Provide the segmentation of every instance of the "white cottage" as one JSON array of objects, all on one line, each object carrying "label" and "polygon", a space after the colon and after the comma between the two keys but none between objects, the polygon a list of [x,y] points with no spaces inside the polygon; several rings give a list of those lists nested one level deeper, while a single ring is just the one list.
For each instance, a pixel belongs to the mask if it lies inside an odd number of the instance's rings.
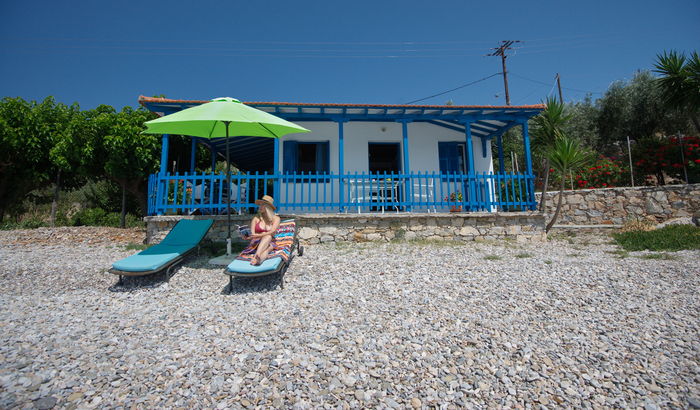
[{"label": "white cottage", "polygon": [[[527,120],[544,109],[543,105],[515,106],[463,106],[328,104],[265,102],[246,102],[246,104],[304,126],[310,133],[288,135],[280,138],[236,137],[230,140],[231,162],[246,173],[234,176],[233,206],[238,212],[253,207],[254,200],[264,194],[274,195],[281,211],[286,213],[327,212],[427,212],[454,210],[475,211],[500,211],[534,209],[534,177],[531,163]],[[194,172],[194,154],[191,160],[191,173],[169,174],[165,166],[168,162],[168,136],[164,135],[160,173],[151,176],[149,183],[149,214],[154,215],[180,210],[214,213],[225,212],[228,192],[221,174],[198,174]],[[524,139],[525,171],[518,174],[504,172],[502,134],[513,126],[522,126]],[[151,111],[166,114],[207,102],[143,97],[138,101]],[[192,139],[192,147],[202,144],[210,149],[213,162],[225,152],[225,139]],[[496,162],[491,151],[491,139],[497,140]]]}]

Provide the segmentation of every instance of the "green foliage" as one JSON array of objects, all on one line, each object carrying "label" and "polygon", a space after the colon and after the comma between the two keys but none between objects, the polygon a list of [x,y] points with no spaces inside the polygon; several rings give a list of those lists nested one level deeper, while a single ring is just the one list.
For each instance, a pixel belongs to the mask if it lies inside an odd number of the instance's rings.
[{"label": "green foliage", "polygon": [[656,78],[648,71],[639,71],[629,82],[619,81],[612,84],[598,103],[600,111],[598,118],[598,128],[600,132],[600,140],[597,148],[604,154],[619,154],[622,146],[626,146],[626,137],[637,139],[652,136],[657,133],[670,134],[690,131],[690,125],[687,116],[667,105],[656,82]]},{"label": "green foliage", "polygon": [[106,217],[107,212],[100,208],[88,208],[80,211],[74,215],[73,220],[73,226],[98,226],[102,224]]},{"label": "green foliage", "polygon": [[582,142],[585,146],[592,147],[598,147],[600,139],[598,125],[598,117],[600,113],[599,107],[594,103],[590,94],[585,96],[584,100],[579,102],[567,103],[565,111],[570,117],[569,121],[562,125],[562,130],[565,134]]},{"label": "green foliage", "polygon": [[[502,202],[524,202],[528,200],[526,196],[527,192],[525,187],[520,180],[514,179],[506,182],[500,182],[498,188],[498,200]],[[519,205],[504,205],[501,210],[508,211],[517,211],[523,208]]]},{"label": "green foliage", "polygon": [[40,104],[33,102],[28,102],[20,98],[3,98],[0,102],[0,222],[8,209],[16,214],[22,210],[18,208],[26,194],[47,181],[49,176],[48,157],[48,151],[51,144],[52,129],[57,125],[54,121],[49,121],[52,112],[56,106],[54,100],[49,97]]},{"label": "green foliage", "polygon": [[124,250],[136,250],[141,251],[149,248],[152,245],[146,244],[130,243],[124,246]]},{"label": "green foliage", "polygon": [[545,101],[546,109],[531,120],[531,128],[530,133],[532,137],[533,155],[543,156],[548,148],[552,146],[558,138],[562,137],[562,128],[568,123],[571,118],[571,114],[565,114],[565,105],[554,98],[549,98]]},{"label": "green foliage", "polygon": [[650,253],[648,254],[641,255],[642,260],[643,259],[662,260],[673,260],[677,259],[674,255],[666,253]]},{"label": "green foliage", "polygon": [[121,111],[110,118],[104,120],[109,122],[108,132],[104,137],[104,148],[107,155],[104,168],[107,175],[117,180],[127,180],[137,178],[145,178],[149,174],[156,171],[159,166],[159,150],[160,140],[158,136],[150,134],[140,134],[145,128],[143,124],[155,115],[142,109],[134,110],[127,106]]},{"label": "green foliage", "polygon": [[700,113],[700,57],[696,51],[692,53],[687,60],[685,54],[672,51],[658,55],[654,71],[660,74],[660,78],[656,79],[656,84],[665,103],[685,113],[695,123],[696,131],[700,132],[700,120],[698,117]]},{"label": "green foliage", "polygon": [[555,141],[554,145],[547,151],[546,157],[550,165],[555,171],[559,173],[561,183],[559,193],[559,198],[556,210],[551,220],[546,227],[547,233],[557,220],[561,207],[565,181],[565,177],[570,171],[575,172],[589,164],[593,157],[592,153],[586,149],[580,146],[578,141],[565,135]]},{"label": "green foliage", "polygon": [[547,151],[546,156],[549,161],[552,168],[562,176],[567,174],[570,171],[575,171],[587,165],[592,161],[593,157],[590,151],[581,146],[578,141],[567,136],[564,136],[557,139],[553,146]]},{"label": "green foliage", "polygon": [[[78,212],[73,216],[72,225],[77,226],[99,226],[120,227],[120,214],[115,212],[109,213],[100,208],[87,208]],[[143,223],[141,219],[131,214],[127,214],[126,221],[126,227],[142,227]]]},{"label": "green foliage", "polygon": [[501,260],[502,258],[501,256],[497,255],[487,255],[483,258],[486,260]]},{"label": "green foliage", "polygon": [[41,227],[46,226],[46,224],[42,219],[38,218],[26,218],[19,221],[3,221],[0,225],[0,230],[30,229],[35,229]]},{"label": "green foliage", "polygon": [[619,245],[623,247],[626,251],[640,251],[644,250],[659,251],[667,251],[690,250],[700,249],[700,228],[692,225],[670,225],[661,229],[649,231],[631,231],[613,234],[613,237]]}]

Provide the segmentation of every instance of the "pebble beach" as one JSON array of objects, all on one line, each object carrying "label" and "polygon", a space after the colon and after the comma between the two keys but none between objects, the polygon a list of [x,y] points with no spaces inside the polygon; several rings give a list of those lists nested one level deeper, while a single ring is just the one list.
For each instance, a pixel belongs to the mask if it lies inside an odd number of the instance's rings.
[{"label": "pebble beach", "polygon": [[166,284],[155,277],[129,281],[118,287],[116,276],[106,273],[112,262],[136,252],[125,245],[144,241],[144,231],[81,227],[0,231],[0,408],[455,408],[700,408],[700,251],[673,252],[660,259],[645,258],[646,252],[620,253],[606,233],[570,236],[556,234],[545,243],[485,242],[398,242],[336,243],[307,246],[304,255],[293,260],[281,290],[276,277],[236,280],[229,296],[227,276],[207,263],[210,255],[189,258]]}]

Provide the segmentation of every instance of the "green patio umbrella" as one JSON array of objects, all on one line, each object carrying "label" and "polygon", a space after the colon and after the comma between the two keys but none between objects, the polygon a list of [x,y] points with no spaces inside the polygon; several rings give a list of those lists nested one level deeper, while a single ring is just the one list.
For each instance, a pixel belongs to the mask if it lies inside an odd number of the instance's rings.
[{"label": "green patio umbrella", "polygon": [[[229,191],[231,184],[231,178],[229,156],[229,137],[242,136],[252,136],[278,138],[284,135],[292,133],[310,132],[309,130],[268,113],[246,105],[234,98],[224,97],[214,99],[207,103],[180,111],[145,123],[147,128],[143,133],[156,134],[170,134],[185,135],[206,138],[226,138],[227,184]],[[227,254],[231,255],[231,227],[230,218],[231,196],[229,192],[228,199],[227,221],[228,225]]]}]

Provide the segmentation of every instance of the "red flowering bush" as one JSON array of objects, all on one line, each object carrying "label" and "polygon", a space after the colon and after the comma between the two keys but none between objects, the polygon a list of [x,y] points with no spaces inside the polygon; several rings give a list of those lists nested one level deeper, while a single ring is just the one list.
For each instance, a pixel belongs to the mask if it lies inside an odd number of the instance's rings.
[{"label": "red flowering bush", "polygon": [[669,138],[647,138],[638,142],[633,152],[635,172],[638,180],[645,183],[653,183],[655,178],[657,184],[666,184],[666,175],[678,180],[685,181],[684,164],[687,173],[689,182],[691,183],[700,181],[700,137],[686,136],[679,138],[674,136]]},{"label": "red flowering bush", "polygon": [[602,188],[613,187],[627,184],[629,180],[629,171],[622,160],[615,157],[607,157],[600,155],[592,165],[573,176],[574,180],[574,187],[578,189],[597,188]]},{"label": "red flowering bush", "polygon": [[619,186],[628,184],[629,178],[629,170],[622,160],[614,157],[608,157],[600,156],[594,165],[581,173],[582,183],[588,187],[595,187],[599,188]]}]

